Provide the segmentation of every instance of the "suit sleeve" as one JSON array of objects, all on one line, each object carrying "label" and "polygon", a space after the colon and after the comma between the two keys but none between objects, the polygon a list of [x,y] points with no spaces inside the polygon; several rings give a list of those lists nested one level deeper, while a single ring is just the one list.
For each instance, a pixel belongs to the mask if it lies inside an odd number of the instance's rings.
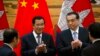
[{"label": "suit sleeve", "polygon": [[23,36],[22,38],[21,45],[22,45],[21,50],[21,55],[24,56],[28,56],[37,55],[35,53],[35,49],[28,49],[27,38],[26,40]]},{"label": "suit sleeve", "polygon": [[71,53],[72,52],[72,48],[70,43],[67,42],[67,43],[64,42],[62,37],[61,34],[62,33],[57,33],[56,38],[56,44],[57,50],[59,55],[64,55],[66,53]]},{"label": "suit sleeve", "polygon": [[[82,49],[91,44],[92,42],[90,41],[90,39],[89,39],[89,34],[88,34],[88,31],[85,28],[84,31],[82,31],[83,34],[81,34],[84,39],[84,40],[82,41],[82,47],[81,47]],[[84,34],[84,35],[83,35]]]},{"label": "suit sleeve", "polygon": [[50,35],[48,36],[49,38],[47,41],[47,45],[46,43],[47,47],[47,54],[46,52],[47,56],[55,56],[56,52],[56,50],[53,39]]}]

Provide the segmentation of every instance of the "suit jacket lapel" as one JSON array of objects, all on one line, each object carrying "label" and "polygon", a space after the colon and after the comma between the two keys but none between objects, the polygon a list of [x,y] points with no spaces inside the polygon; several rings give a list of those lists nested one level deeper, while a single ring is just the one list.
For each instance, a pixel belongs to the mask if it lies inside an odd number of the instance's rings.
[{"label": "suit jacket lapel", "polygon": [[83,39],[81,39],[82,37],[80,36],[83,36],[82,29],[83,28],[79,27],[78,39],[81,40]]},{"label": "suit jacket lapel", "polygon": [[69,33],[69,37],[72,41],[73,39],[72,34],[70,29],[68,29]]},{"label": "suit jacket lapel", "polygon": [[37,46],[38,44],[36,41],[35,37],[34,36],[32,32],[31,34],[30,41],[35,45]]},{"label": "suit jacket lapel", "polygon": [[42,33],[42,41],[45,43],[46,38],[44,33]]}]

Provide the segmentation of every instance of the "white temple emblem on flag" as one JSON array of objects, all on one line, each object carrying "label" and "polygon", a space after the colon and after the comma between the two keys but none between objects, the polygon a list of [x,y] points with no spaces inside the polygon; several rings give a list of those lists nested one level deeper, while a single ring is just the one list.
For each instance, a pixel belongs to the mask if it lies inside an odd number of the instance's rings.
[{"label": "white temple emblem on flag", "polygon": [[[74,11],[72,8],[76,1],[77,0],[64,0],[64,2],[63,2],[61,11],[60,16],[58,22],[58,27],[59,27],[61,31],[68,29],[68,27],[66,21],[66,17],[67,13]],[[90,9],[86,9],[84,10],[80,11],[82,12],[76,12],[79,14],[80,18],[80,26],[82,26],[82,24],[81,24],[85,17],[90,13]]]}]

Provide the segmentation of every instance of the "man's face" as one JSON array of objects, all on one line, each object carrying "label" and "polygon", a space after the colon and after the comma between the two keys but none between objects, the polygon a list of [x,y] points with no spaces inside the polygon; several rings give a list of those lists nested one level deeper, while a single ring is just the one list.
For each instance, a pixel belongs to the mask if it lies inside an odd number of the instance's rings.
[{"label": "man's face", "polygon": [[69,15],[66,17],[67,21],[68,27],[73,30],[77,30],[76,29],[79,24],[79,20],[77,18],[76,20],[76,15],[72,14],[73,15]]},{"label": "man's face", "polygon": [[44,26],[44,20],[42,19],[38,20],[35,20],[34,29],[37,34],[39,34],[43,32]]}]

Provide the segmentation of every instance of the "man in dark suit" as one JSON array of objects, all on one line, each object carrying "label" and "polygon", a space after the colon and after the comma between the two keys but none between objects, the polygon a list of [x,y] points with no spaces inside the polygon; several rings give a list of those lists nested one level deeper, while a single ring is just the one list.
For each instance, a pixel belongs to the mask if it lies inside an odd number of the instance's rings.
[{"label": "man in dark suit", "polygon": [[45,23],[44,18],[40,16],[37,16],[33,18],[32,23],[34,27],[34,28],[33,32],[30,33],[22,37],[22,56],[55,56],[55,48],[53,40],[51,35],[48,34],[43,32],[44,27]]},{"label": "man in dark suit", "polygon": [[76,12],[71,12],[67,14],[66,18],[69,29],[63,31],[57,34],[56,44],[58,52],[58,55],[61,56],[80,56],[81,54],[81,50],[88,45],[89,41],[88,37],[88,33],[87,30],[79,26],[80,22],[79,19],[80,21],[79,16]]},{"label": "man in dark suit", "polygon": [[82,54],[82,56],[100,56],[100,23],[96,22],[95,22],[91,24],[88,29],[89,31],[89,37],[92,42],[92,44],[87,47],[83,49]]},{"label": "man in dark suit", "polygon": [[16,30],[12,29],[6,29],[4,32],[3,36],[4,38],[3,43],[4,41],[4,45],[1,47],[0,48],[0,56],[16,56],[15,52],[13,50],[14,46],[15,48],[18,42],[18,34]]}]

